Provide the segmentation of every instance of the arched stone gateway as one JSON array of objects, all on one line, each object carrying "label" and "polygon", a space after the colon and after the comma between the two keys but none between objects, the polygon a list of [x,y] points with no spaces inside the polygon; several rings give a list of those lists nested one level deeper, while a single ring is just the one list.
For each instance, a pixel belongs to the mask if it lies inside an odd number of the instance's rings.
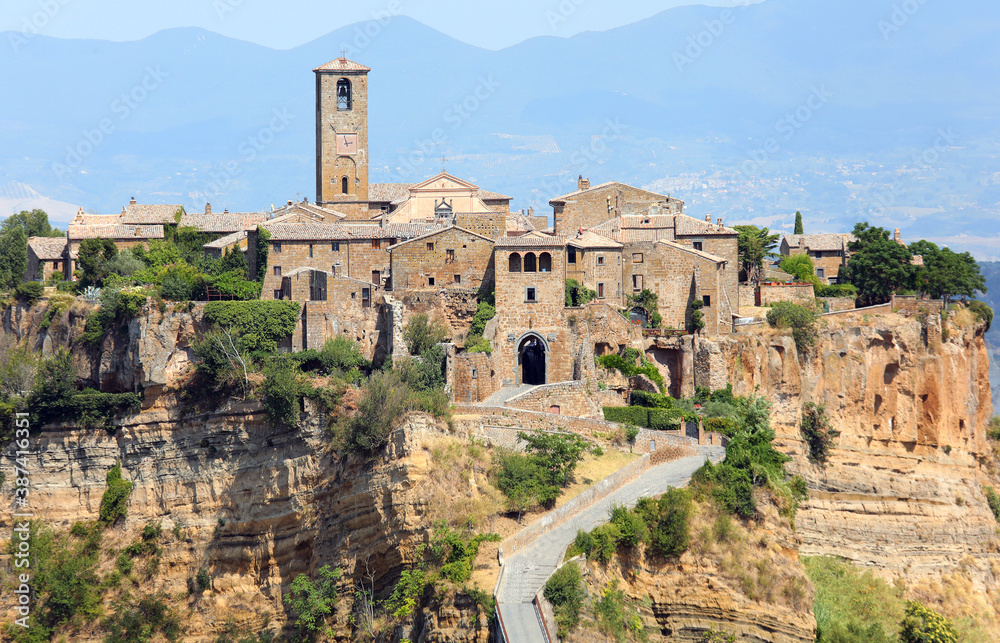
[{"label": "arched stone gateway", "polygon": [[534,333],[528,333],[518,342],[518,384],[542,385],[546,383],[548,350],[546,343],[542,337]]}]

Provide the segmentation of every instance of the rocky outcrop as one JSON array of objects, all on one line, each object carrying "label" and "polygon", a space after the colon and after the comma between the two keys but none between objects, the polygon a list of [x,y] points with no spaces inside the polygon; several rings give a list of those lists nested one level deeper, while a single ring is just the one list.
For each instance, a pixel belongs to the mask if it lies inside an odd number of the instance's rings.
[{"label": "rocky outcrop", "polygon": [[[813,348],[800,356],[790,335],[768,330],[714,342],[700,340],[712,376],[723,374],[741,396],[758,389],[774,403],[773,424],[778,434],[777,445],[794,458],[788,469],[806,477],[811,495],[795,518],[803,555],[832,554],[883,570],[887,575],[924,576],[948,572],[967,555],[976,560],[982,586],[995,583],[990,563],[998,561],[996,523],[980,490],[986,475],[980,463],[989,450],[984,433],[992,413],[986,352],[981,325],[950,323],[949,337],[942,342],[940,321],[935,315],[923,320],[887,314],[838,322],[828,317]],[[824,404],[833,427],[840,432],[827,465],[811,464],[799,430],[802,407],[809,402]]]}]

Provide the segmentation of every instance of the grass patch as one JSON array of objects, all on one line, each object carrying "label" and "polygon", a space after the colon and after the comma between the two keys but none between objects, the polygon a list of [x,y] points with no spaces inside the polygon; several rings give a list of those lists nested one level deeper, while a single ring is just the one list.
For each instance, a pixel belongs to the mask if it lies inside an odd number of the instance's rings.
[{"label": "grass patch", "polygon": [[816,590],[813,612],[816,618],[819,643],[832,643],[836,641],[870,641],[874,643],[895,641],[895,635],[904,616],[906,605],[900,589],[875,576],[871,571],[862,571],[847,561],[832,557],[803,557],[802,562]]}]

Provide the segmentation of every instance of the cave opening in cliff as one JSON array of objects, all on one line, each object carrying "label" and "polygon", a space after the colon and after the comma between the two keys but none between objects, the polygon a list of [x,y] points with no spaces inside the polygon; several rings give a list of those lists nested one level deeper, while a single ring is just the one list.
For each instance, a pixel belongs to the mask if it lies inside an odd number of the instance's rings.
[{"label": "cave opening in cliff", "polygon": [[536,335],[529,335],[521,341],[518,351],[518,363],[520,367],[520,384],[540,385],[546,383],[546,354],[545,345],[542,339]]}]

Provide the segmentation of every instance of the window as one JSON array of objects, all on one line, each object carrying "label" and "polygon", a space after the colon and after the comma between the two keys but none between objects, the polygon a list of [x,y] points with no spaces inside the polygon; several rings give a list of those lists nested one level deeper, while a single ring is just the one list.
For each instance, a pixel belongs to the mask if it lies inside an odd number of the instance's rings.
[{"label": "window", "polygon": [[530,286],[525,288],[525,302],[537,302],[537,295],[536,288]]},{"label": "window", "polygon": [[381,275],[380,271],[374,270],[371,272],[372,278],[371,283],[375,285],[381,285]]},{"label": "window", "polygon": [[597,255],[596,260],[596,265],[601,266],[605,265],[605,259],[604,255]]},{"label": "window", "polygon": [[337,273],[337,267],[338,266],[334,265],[332,266],[331,267],[331,274],[336,275]]},{"label": "window", "polygon": [[340,243],[338,242],[332,242],[331,247],[332,252],[339,252],[340,250]]},{"label": "window", "polygon": [[426,247],[428,251],[433,251],[434,249],[434,243],[432,242],[427,242]]},{"label": "window", "polygon": [[312,258],[313,258],[313,244],[309,244],[309,257]]},{"label": "window", "polygon": [[822,258],[823,254],[822,251],[815,251],[814,254],[814,258]]},{"label": "window", "polygon": [[428,277],[428,285],[430,286],[434,286],[435,284],[435,278],[433,277]]},{"label": "window", "polygon": [[362,288],[362,308],[369,308],[371,305],[370,297],[371,299],[371,288]]},{"label": "window", "polygon": [[641,253],[633,253],[632,255],[632,259],[633,263],[643,263],[643,254]]},{"label": "window", "polygon": [[282,251],[282,246],[280,242],[274,242],[272,245],[273,252],[276,253],[281,253]]},{"label": "window", "polygon": [[605,284],[602,282],[598,282],[597,287],[598,299],[605,299]]},{"label": "window", "polygon": [[825,269],[823,268],[816,268],[816,276],[820,278],[825,278]]},{"label": "window", "polygon": [[348,194],[349,190],[348,177],[342,177],[341,186],[342,194]]},{"label": "window", "polygon": [[521,256],[517,253],[511,253],[509,256],[509,272],[513,273],[517,273],[521,272]]},{"label": "window", "polygon": [[703,295],[702,299],[703,301],[704,307],[710,307],[711,305],[711,296],[709,295]]},{"label": "window", "polygon": [[454,283],[457,284],[461,284],[461,276],[462,275],[456,274],[454,276]]},{"label": "window", "polygon": [[274,266],[273,268],[273,272],[274,276],[281,276],[281,266]]},{"label": "window", "polygon": [[539,257],[539,272],[551,272],[552,268],[552,259],[550,253],[542,253]]},{"label": "window", "polygon": [[478,371],[475,367],[471,369],[471,379],[477,379],[478,377]]},{"label": "window", "polygon": [[692,245],[693,245],[693,249],[697,251],[703,251],[703,242],[699,241],[695,241]]},{"label": "window", "polygon": [[346,78],[341,78],[337,83],[337,110],[350,110],[352,106],[351,83]]},{"label": "window", "polygon": [[523,266],[524,272],[536,272],[537,270],[536,258],[535,254],[528,252],[524,257],[524,262]]},{"label": "window", "polygon": [[446,249],[446,264],[454,263],[455,259],[455,251],[452,249]]},{"label": "window", "polygon": [[282,290],[280,289],[275,289],[273,292],[274,299],[279,300],[277,299],[282,299]]},{"label": "window", "polygon": [[643,275],[632,275],[632,286],[634,291],[641,291],[643,288]]},{"label": "window", "polygon": [[571,246],[567,250],[567,263],[572,264],[576,264],[576,248]]},{"label": "window", "polygon": [[372,246],[371,244],[372,249],[380,249],[381,247],[381,239],[373,239],[372,242]]}]

